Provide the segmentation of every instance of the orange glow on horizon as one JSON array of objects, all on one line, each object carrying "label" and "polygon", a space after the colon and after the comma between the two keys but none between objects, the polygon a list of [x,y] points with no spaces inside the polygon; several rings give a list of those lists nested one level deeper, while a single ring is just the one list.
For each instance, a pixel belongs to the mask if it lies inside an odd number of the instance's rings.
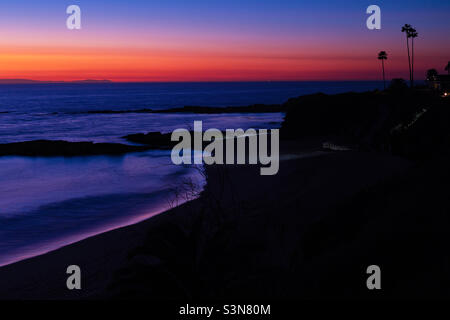
[{"label": "orange glow on horizon", "polygon": [[[280,45],[275,42],[265,43],[245,43],[237,42],[224,46],[217,42],[199,42],[194,46],[185,41],[156,42],[151,45],[138,46],[133,39],[133,45],[122,41],[112,45],[111,40],[95,45],[95,41],[87,41],[70,45],[63,41],[57,45],[34,44],[20,45],[20,38],[16,41],[2,39],[0,43],[0,79],[28,79],[44,81],[68,81],[88,79],[106,79],[117,82],[142,81],[156,81],[264,81],[301,80],[308,81],[318,80],[380,80],[380,66],[376,58],[377,49],[343,42],[341,46],[328,42],[298,42]],[[406,63],[404,48],[400,45],[397,51],[390,50],[386,68],[387,78],[405,77]],[[437,56],[423,50],[416,58],[416,71],[418,75],[424,74],[428,64]],[[333,45],[331,52],[329,45]]]},{"label": "orange glow on horizon", "polygon": [[[86,79],[108,79],[114,81],[243,81],[250,80],[255,81],[278,80],[324,80],[367,79],[360,75],[371,74],[378,76],[378,64],[364,57],[350,59],[325,57],[321,52],[296,53],[268,52],[258,55],[243,51],[236,50],[225,53],[212,50],[184,50],[136,49],[117,48],[111,49],[77,48],[0,48],[0,66],[1,74],[0,78],[11,79],[21,78],[45,81],[66,81]],[[337,58],[340,64],[336,64]]]}]

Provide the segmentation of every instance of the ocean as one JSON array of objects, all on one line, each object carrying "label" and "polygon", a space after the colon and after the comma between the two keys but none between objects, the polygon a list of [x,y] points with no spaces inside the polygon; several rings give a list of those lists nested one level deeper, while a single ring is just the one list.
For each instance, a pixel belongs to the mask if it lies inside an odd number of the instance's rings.
[{"label": "ocean", "polygon": [[[0,157],[0,266],[44,253],[102,232],[137,222],[164,211],[174,205],[173,196],[178,185],[187,180],[194,182],[200,192],[205,182],[196,168],[185,166],[174,166],[170,160],[170,150],[156,150],[117,156],[43,157],[24,157],[14,156]],[[252,104],[281,104],[291,97],[320,92],[333,94],[350,91],[359,92],[383,88],[382,82],[264,82],[230,83],[84,83],[0,85],[0,143],[28,141],[37,139],[128,143],[121,137],[127,134],[153,131],[170,132],[177,128],[192,128],[194,120],[203,120],[203,129],[212,128],[278,128],[284,117],[283,113],[242,114],[236,113],[202,115],[198,114],[102,113],[90,113],[90,111],[129,111],[141,109],[153,109],[158,110],[186,106],[244,106]]]}]

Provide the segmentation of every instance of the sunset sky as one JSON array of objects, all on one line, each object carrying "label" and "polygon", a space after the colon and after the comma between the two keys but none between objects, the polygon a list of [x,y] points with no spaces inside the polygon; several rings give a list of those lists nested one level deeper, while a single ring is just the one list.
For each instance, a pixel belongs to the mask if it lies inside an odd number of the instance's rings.
[{"label": "sunset sky", "polygon": [[[381,75],[377,53],[382,50],[388,53],[386,68],[387,78],[408,77],[408,70],[405,35],[400,31],[402,24],[409,23],[419,31],[419,37],[415,40],[416,56],[416,78],[423,79],[426,69],[435,68],[441,73],[450,57],[450,1],[358,1],[336,0],[325,1],[249,0],[206,1],[192,0],[131,0],[127,1],[109,0],[66,1],[62,0],[15,0],[0,2],[0,78],[23,78],[41,80],[109,79],[115,81],[201,81],[292,80],[379,80]],[[82,12],[82,30],[67,30],[66,25],[66,7],[72,4],[80,5]],[[370,31],[366,27],[366,8],[371,4],[380,5],[382,14],[382,29]]]}]

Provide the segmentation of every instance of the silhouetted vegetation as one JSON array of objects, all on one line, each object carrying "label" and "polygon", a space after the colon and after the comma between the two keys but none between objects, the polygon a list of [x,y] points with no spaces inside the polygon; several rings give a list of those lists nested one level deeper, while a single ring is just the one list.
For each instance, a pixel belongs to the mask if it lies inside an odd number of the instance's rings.
[{"label": "silhouetted vegetation", "polygon": [[414,87],[414,39],[418,37],[418,32],[413,28],[412,27],[409,31],[408,37],[411,38],[411,87]]},{"label": "silhouetted vegetation", "polygon": [[407,24],[406,24],[402,27],[401,32],[405,32],[406,38],[407,50],[408,58],[409,76],[411,82],[411,60],[409,44],[409,33],[411,29],[411,25]]},{"label": "silhouetted vegetation", "polygon": [[[409,24],[405,24],[400,31],[405,32],[407,44],[408,62],[409,68],[410,86],[413,87],[414,85],[414,39],[419,36],[418,35],[417,31],[410,25]],[[411,53],[410,51],[409,40],[411,37]]]},{"label": "silhouetted vegetation", "polygon": [[383,81],[384,89],[386,89],[385,69],[384,66],[384,60],[387,60],[387,53],[384,51],[380,51],[378,55],[378,59],[381,60],[382,64],[382,71]]},{"label": "silhouetted vegetation", "polygon": [[401,80],[395,79],[388,91],[382,92],[350,93],[334,95],[317,94],[291,99],[286,103],[288,111],[282,127],[281,137],[293,139],[312,137],[328,137],[354,145],[363,150],[376,150],[391,153],[413,159],[424,159],[436,153],[443,152],[450,149],[450,126],[450,101],[428,91],[414,91],[406,90],[406,84]]},{"label": "silhouetted vegetation", "polygon": [[426,79],[428,80],[432,79],[438,75],[438,71],[435,69],[429,69],[428,71],[427,69],[426,75]]}]

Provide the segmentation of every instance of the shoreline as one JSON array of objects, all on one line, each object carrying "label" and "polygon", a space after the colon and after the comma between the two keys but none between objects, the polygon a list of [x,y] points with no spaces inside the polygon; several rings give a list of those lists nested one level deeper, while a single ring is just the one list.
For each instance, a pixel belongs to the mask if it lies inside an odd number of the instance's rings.
[{"label": "shoreline", "polygon": [[77,234],[64,237],[64,236],[59,239],[51,240],[51,245],[47,246],[47,248],[38,249],[34,249],[29,252],[33,251],[37,253],[24,253],[21,258],[17,255],[11,255],[10,257],[11,262],[0,263],[0,268],[5,267],[28,260],[36,258],[53,252],[58,250],[78,243],[79,242],[92,238],[105,233],[123,228],[134,225],[158,215],[168,211],[167,209],[161,209],[154,212],[149,213],[145,215],[147,217],[137,217],[128,222],[121,223],[117,225],[113,226],[105,226],[98,230],[93,230],[82,233]]},{"label": "shoreline", "polygon": [[[26,256],[17,260],[4,264],[0,264],[0,268],[5,267],[31,259],[33,259],[45,255],[88,239],[93,238],[102,234],[120,229],[129,227],[138,224],[162,214],[169,212],[189,202],[197,201],[203,191],[200,191],[198,197],[191,200],[184,200],[179,204],[172,208],[160,208],[155,211],[139,215],[132,219],[128,219],[127,222],[123,222],[116,226],[106,227],[101,231],[90,230],[78,235],[69,236],[68,239],[75,238],[80,238],[77,240],[62,240],[58,241],[67,243],[63,245],[54,245],[52,249],[46,250],[41,250],[41,252],[37,254],[26,254]],[[329,154],[329,151],[321,150],[320,148],[308,149],[304,147],[306,149],[299,154],[290,154],[280,155],[280,161],[287,160],[309,158]],[[204,181],[203,187],[197,186],[199,188],[205,188],[208,182]],[[208,180],[206,176],[204,180]],[[204,163],[203,166],[207,166]]]},{"label": "shoreline", "polygon": [[[111,275],[109,271],[112,271],[124,262],[127,251],[144,239],[146,227],[160,223],[166,219],[161,217],[168,215],[173,215],[187,203],[173,209],[164,210],[157,214],[137,222],[109,230],[103,231],[74,242],[44,253],[11,263],[0,267],[0,300],[7,299],[47,299],[64,298],[64,294],[58,298],[51,293],[60,285],[55,285],[58,280],[63,280],[67,266],[74,264],[89,265],[95,265],[95,270],[88,271],[88,277],[106,270],[106,274]],[[45,287],[47,282],[52,282],[53,286],[47,291]],[[7,286],[11,284],[14,288],[14,295],[10,295],[11,291]],[[28,291],[30,284],[35,284],[34,289]],[[125,243],[117,239],[126,238]],[[99,282],[105,281],[105,278],[100,277]],[[63,281],[61,286],[65,288],[65,281]],[[99,263],[108,261],[104,265]],[[44,288],[40,290],[42,284]]]},{"label": "shoreline", "polygon": [[[249,210],[264,220],[273,219],[267,210],[281,201],[287,203],[292,202],[295,198],[291,196],[296,189],[296,179],[291,176],[299,173],[308,177],[310,168],[321,168],[328,172],[316,173],[324,179],[329,179],[329,163],[337,159],[344,170],[352,170],[355,165],[362,166],[359,160],[363,159],[365,166],[373,167],[377,158],[381,158],[393,173],[403,167],[405,161],[387,156],[353,152],[320,154],[312,157],[300,157],[305,151],[305,145],[300,146],[295,142],[282,142],[280,174],[266,180],[258,175],[259,167],[239,166],[235,165],[207,167],[207,184],[199,198],[134,224],[95,235],[47,253],[4,266],[0,268],[0,299],[96,299],[111,295],[116,296],[113,290],[108,289],[118,281],[117,273],[130,263],[130,254],[147,242],[150,235],[158,235],[170,242],[174,237],[165,234],[169,225],[171,231],[180,229],[189,234],[193,232],[196,237],[209,237],[198,230],[197,224],[210,224],[207,230],[215,230],[223,224],[222,220],[235,219],[236,212],[245,212]],[[79,292],[73,292],[65,289],[66,269],[71,264],[79,265],[82,271],[83,289]],[[377,181],[389,173],[374,172],[363,169],[364,177],[354,178],[359,181],[370,179]],[[251,215],[245,217],[238,225],[248,229],[248,219],[252,220]],[[254,208],[253,202],[260,198],[261,193],[265,194],[265,200]],[[267,244],[261,235],[260,225],[254,238]],[[293,219],[293,226],[299,223],[289,214],[282,219]],[[312,223],[315,219],[309,214],[303,220]],[[315,187],[310,186],[306,193],[316,194]],[[236,200],[241,192],[246,192],[244,199]],[[340,176],[333,179],[337,184],[345,171],[341,171]],[[271,190],[273,182],[279,186],[279,190]],[[355,181],[353,188],[359,189],[360,182]],[[334,197],[326,202],[334,203],[339,200]],[[253,179],[257,179],[257,184],[249,183]],[[223,183],[225,175],[230,182]],[[255,184],[254,190],[246,189]],[[305,169],[301,169],[302,164],[307,164]],[[351,193],[356,191],[340,190]],[[220,211],[223,216],[217,217]],[[243,243],[250,240],[244,238]]]}]

